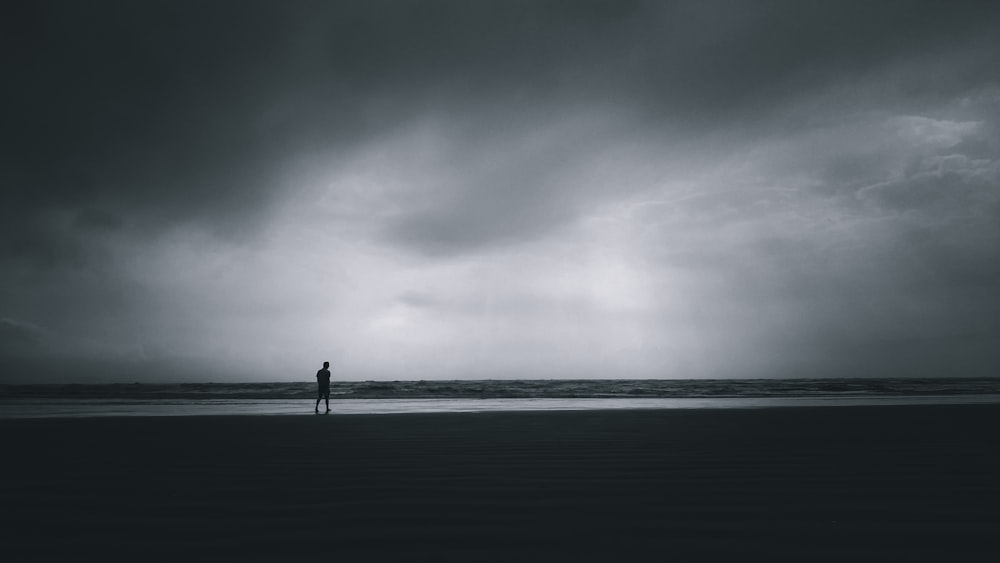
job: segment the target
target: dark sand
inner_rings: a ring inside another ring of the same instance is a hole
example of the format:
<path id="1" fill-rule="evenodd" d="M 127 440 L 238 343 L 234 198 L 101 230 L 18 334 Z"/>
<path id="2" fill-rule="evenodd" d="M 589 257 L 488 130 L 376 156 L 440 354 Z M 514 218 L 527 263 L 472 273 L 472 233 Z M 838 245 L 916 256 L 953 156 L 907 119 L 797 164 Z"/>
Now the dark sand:
<path id="1" fill-rule="evenodd" d="M 755 560 L 1000 561 L 1000 406 L 790 408 L 746 410 L 637 411 L 339 416 L 118 418 L 0 421 L 4 445 L 0 532 L 2 560 L 103 560 L 116 559 L 287 560 L 304 556 L 331 561 L 626 561 Z"/>

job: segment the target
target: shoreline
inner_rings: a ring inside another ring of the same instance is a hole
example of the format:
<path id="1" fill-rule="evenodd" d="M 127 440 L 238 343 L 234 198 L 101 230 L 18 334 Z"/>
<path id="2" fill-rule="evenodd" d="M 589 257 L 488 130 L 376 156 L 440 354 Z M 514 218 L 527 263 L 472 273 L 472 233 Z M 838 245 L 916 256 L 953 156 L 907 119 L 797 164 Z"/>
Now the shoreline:
<path id="1" fill-rule="evenodd" d="M 880 397 L 697 397 L 663 398 L 540 398 L 462 399 L 458 398 L 426 399 L 331 399 L 333 416 L 374 414 L 461 413 L 490 412 L 551 412 L 605 410 L 683 410 L 768 408 L 837 408 L 898 406 L 989 405 L 1000 404 L 1000 395 L 935 395 Z M 109 399 L 17 398 L 0 400 L 0 419 L 89 418 L 95 417 L 192 416 L 279 416 L 312 414 L 313 399 Z"/>

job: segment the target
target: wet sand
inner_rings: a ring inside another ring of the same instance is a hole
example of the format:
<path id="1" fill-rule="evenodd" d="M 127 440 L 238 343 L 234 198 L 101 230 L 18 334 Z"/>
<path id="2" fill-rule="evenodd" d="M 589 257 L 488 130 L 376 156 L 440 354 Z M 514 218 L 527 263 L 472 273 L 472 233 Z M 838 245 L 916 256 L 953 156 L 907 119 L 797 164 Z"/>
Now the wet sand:
<path id="1" fill-rule="evenodd" d="M 660 411 L 617 411 L 327 416 L 244 416 L 2 420 L 0 428 L 4 443 L 0 503 L 3 560 L 107 559 L 204 560 L 286 560 L 307 555 L 334 561 L 491 561 L 784 560 L 993 560 L 1000 551 L 1000 405 L 971 405 Z"/>

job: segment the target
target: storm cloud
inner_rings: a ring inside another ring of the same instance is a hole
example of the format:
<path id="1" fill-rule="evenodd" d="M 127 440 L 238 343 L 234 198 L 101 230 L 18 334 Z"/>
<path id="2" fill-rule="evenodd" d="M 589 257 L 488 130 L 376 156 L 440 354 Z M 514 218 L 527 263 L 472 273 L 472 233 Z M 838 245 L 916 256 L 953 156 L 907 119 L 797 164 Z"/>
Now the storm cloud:
<path id="1" fill-rule="evenodd" d="M 297 379 L 325 359 L 343 379 L 501 377 L 671 377 L 988 376 L 1000 367 L 1000 48 L 1000 9 L 992 2 L 552 2 L 35 2 L 12 8 L 3 23 L 2 166 L 0 170 L 0 377 L 7 381 Z"/>

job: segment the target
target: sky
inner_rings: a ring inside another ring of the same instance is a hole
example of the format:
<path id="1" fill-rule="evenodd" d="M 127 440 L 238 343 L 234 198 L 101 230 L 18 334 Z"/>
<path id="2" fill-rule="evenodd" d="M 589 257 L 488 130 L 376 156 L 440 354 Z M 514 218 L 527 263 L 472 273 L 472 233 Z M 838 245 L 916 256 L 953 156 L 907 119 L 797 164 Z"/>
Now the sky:
<path id="1" fill-rule="evenodd" d="M 29 2 L 7 7 L 0 29 L 5 87 L 0 92 L 0 382 L 309 381 L 322 361 L 331 361 L 334 379 L 886 377 L 975 377 L 1000 375 L 1000 4 L 993 2 L 841 1 L 616 1 L 114 2 Z"/>

